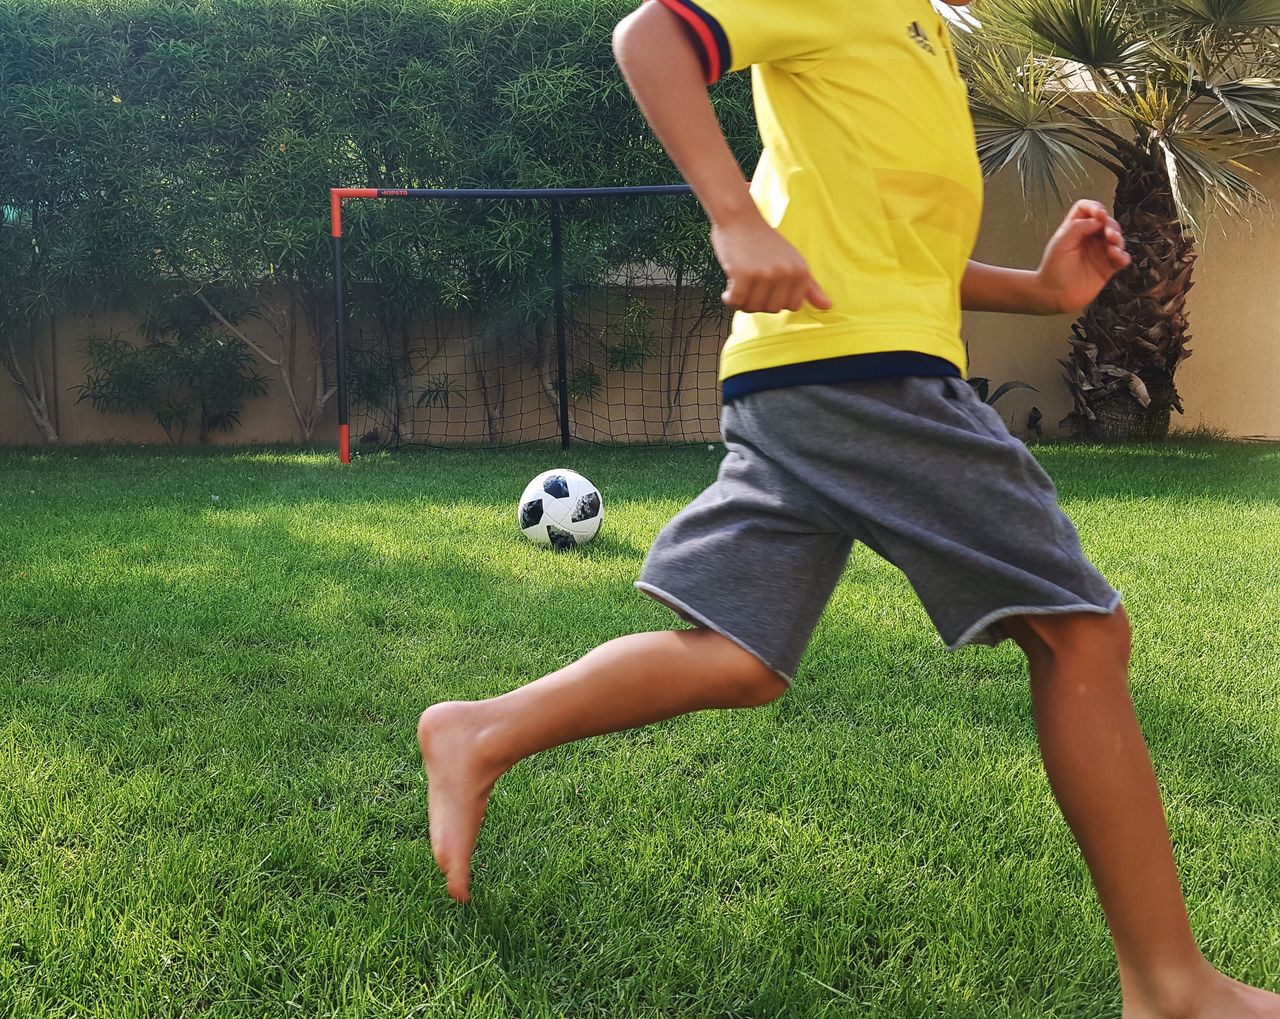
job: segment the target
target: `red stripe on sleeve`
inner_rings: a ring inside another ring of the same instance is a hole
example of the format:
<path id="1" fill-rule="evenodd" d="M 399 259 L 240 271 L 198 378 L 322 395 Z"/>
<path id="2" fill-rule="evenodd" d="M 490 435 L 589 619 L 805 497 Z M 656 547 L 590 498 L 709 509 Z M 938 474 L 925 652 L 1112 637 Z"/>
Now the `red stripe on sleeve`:
<path id="1" fill-rule="evenodd" d="M 702 45 L 706 60 L 706 84 L 714 84 L 721 78 L 724 69 L 720 67 L 719 50 L 710 29 L 700 17 L 678 0 L 656 0 L 661 4 L 679 16 L 688 24 Z"/>

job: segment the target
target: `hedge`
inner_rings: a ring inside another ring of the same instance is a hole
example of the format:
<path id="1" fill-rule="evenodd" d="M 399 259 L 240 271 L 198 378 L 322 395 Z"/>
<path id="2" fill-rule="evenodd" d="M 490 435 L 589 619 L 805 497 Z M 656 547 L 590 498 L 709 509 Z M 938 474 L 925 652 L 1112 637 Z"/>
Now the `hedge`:
<path id="1" fill-rule="evenodd" d="M 122 305 L 145 308 L 161 297 L 210 285 L 290 295 L 272 314 L 302 321 L 323 362 L 330 269 L 327 190 L 332 186 L 479 187 L 600 186 L 678 182 L 678 175 L 643 123 L 611 57 L 611 28 L 634 4 L 602 0 L 526 3 L 504 0 L 0 0 L 0 119 L 6 131 L 0 154 L 0 330 L 12 340 L 42 317 L 63 311 Z M 547 253 L 540 220 L 506 209 L 354 203 L 347 212 L 349 274 L 372 285 L 361 293 L 386 329 L 445 305 L 484 300 L 541 315 Z M 602 277 L 623 257 L 705 266 L 705 225 L 690 207 L 638 224 L 601 202 L 582 211 L 568 261 L 571 284 Z M 735 152 L 749 166 L 758 146 L 744 75 L 717 88 L 716 101 Z M 630 251 L 603 241 L 626 235 Z"/>

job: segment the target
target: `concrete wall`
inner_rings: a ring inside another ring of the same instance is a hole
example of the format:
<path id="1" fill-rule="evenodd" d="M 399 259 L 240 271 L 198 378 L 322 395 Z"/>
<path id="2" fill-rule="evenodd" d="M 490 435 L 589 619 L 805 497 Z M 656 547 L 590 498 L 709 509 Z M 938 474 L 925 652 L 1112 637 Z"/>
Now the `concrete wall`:
<path id="1" fill-rule="evenodd" d="M 89 337 L 116 334 L 138 343 L 137 317 L 116 313 L 104 313 L 76 318 L 59 317 L 56 326 L 56 366 L 50 354 L 54 346 L 46 333 L 42 343 L 46 385 L 51 403 L 56 400 L 59 436 L 64 444 L 115 443 L 168 445 L 170 441 L 161 427 L 148 417 L 100 413 L 87 402 L 77 403 L 75 387 L 86 382 L 84 342 Z M 241 414 L 241 425 L 229 433 L 212 433 L 210 445 L 253 443 L 289 443 L 299 441 L 298 427 L 285 390 L 278 384 L 276 369 L 259 360 L 255 369 L 271 381 L 266 395 L 248 400 Z M 43 444 L 40 431 L 31 420 L 22 397 L 6 372 L 0 367 L 0 445 Z M 279 342 L 266 324 L 252 319 L 243 325 L 244 331 L 274 357 L 279 357 Z M 316 430 L 315 441 L 327 441 L 336 435 L 336 415 L 331 400 L 324 423 Z M 188 428 L 187 441 L 194 444 L 198 433 L 194 425 Z"/>
<path id="2" fill-rule="evenodd" d="M 1280 225 L 1270 213 L 1258 213 L 1249 224 L 1219 223 L 1205 238 L 1190 300 L 1193 357 L 1180 369 L 1177 379 L 1187 413 L 1174 419 L 1174 428 L 1209 427 L 1236 437 L 1280 438 Z M 1056 361 L 1066 353 L 1071 320 L 1068 316 L 1045 318 L 968 313 L 964 325 L 973 374 L 989 376 L 995 384 L 1014 379 L 1032 383 L 1040 392 L 1016 390 L 997 405 L 1014 430 L 1024 434 L 1029 408 L 1040 407 L 1046 434 L 1053 434 L 1072 404 Z M 59 322 L 56 381 L 60 436 L 69 444 L 92 442 L 168 443 L 162 429 L 146 419 L 100 414 L 66 390 L 84 381 L 83 338 L 112 330 L 130 337 L 134 324 L 119 314 Z M 1034 267 L 1064 208 L 1028 208 L 1011 174 L 989 183 L 983 229 L 974 257 L 995 264 Z M 661 398 L 652 384 L 628 409 L 621 406 L 623 393 L 635 394 L 639 373 L 606 373 L 600 397 L 574 405 L 578 431 L 584 438 L 663 439 Z M 679 438 L 715 434 L 714 361 L 719 340 L 715 329 L 704 331 L 690 359 L 704 392 L 686 394 L 673 426 Z M 246 405 L 241 426 L 228 435 L 213 435 L 213 443 L 286 442 L 299 440 L 295 419 L 279 384 Z M 481 440 L 487 430 L 485 408 L 474 399 L 419 413 L 420 423 L 444 426 L 467 442 Z M 0 445 L 39 444 L 41 440 L 8 376 L 0 372 Z M 512 391 L 515 428 L 526 427 L 530 439 L 555 429 L 554 416 L 539 389 L 526 383 Z M 1098 173 L 1068 198 L 1112 199 L 1113 180 Z M 1280 156 L 1259 161 L 1265 192 L 1280 200 Z M 332 402 L 314 440 L 327 441 L 337 433 Z M 261 322 L 248 326 L 269 350 L 276 344 Z M 271 366 L 259 364 L 260 373 L 274 378 Z M 54 377 L 46 363 L 46 379 L 52 387 Z M 363 423 L 353 417 L 354 436 Z M 458 363 L 456 343 L 449 355 Z"/>
<path id="3" fill-rule="evenodd" d="M 1202 243 L 1189 304 L 1192 357 L 1179 368 L 1176 380 L 1187 413 L 1173 416 L 1173 429 L 1209 427 L 1236 437 L 1280 439 L 1280 225 L 1271 212 L 1260 212 L 1247 224 L 1219 222 L 1211 227 Z M 971 351 L 971 374 L 989 376 L 995 384 L 1012 378 L 1034 384 L 1041 392 L 1013 391 L 997 405 L 1005 419 L 1022 427 L 1032 404 L 1042 409 L 1045 429 L 1053 431 L 1073 406 L 1056 359 L 1066 356 L 1072 318 L 1065 316 L 1038 318 L 966 312 L 964 330 Z M 1062 217 L 1064 207 L 1028 210 L 1013 176 L 1002 176 L 988 184 L 983 230 L 973 257 L 985 262 L 1028 268 L 1037 266 L 1045 242 Z M 1100 171 L 1067 197 L 1067 205 L 1079 198 L 1095 198 L 1109 204 L 1114 196 L 1114 178 Z M 1280 201 L 1280 154 L 1256 162 L 1263 175 L 1258 183 L 1271 199 Z"/>

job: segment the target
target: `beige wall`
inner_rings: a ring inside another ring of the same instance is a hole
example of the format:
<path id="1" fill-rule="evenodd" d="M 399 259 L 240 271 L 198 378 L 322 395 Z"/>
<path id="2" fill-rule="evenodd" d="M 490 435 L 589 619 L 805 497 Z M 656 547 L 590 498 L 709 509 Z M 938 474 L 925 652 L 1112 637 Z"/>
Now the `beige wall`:
<path id="1" fill-rule="evenodd" d="M 1174 428 L 1207 426 L 1237 437 L 1280 438 L 1280 223 L 1269 213 L 1260 213 L 1248 224 L 1220 224 L 1205 238 L 1190 304 L 1193 355 L 1177 376 L 1187 415 L 1174 418 Z M 1042 410 L 1045 432 L 1052 435 L 1072 404 L 1056 361 L 1066 353 L 1071 320 L 1068 316 L 1045 318 L 970 313 L 964 318 L 973 374 L 989 376 L 995 384 L 1014 379 L 1032 383 L 1040 392 L 1013 391 L 997 407 L 1020 434 L 1033 404 Z M 66 390 L 84 381 L 82 340 L 93 333 L 113 330 L 130 336 L 131 323 L 120 315 L 100 315 L 85 320 L 60 322 L 57 373 L 60 435 L 65 443 L 108 442 L 168 443 L 160 428 L 146 419 L 100 414 Z M 974 257 L 993 263 L 1033 268 L 1063 209 L 1029 211 L 1011 174 L 989 183 L 983 229 Z M 660 440 L 662 413 L 649 397 L 624 417 L 615 400 L 636 378 L 630 377 L 606 377 L 603 398 L 574 406 L 582 438 L 604 437 L 612 427 L 616 438 Z M 226 436 L 214 435 L 213 443 L 282 442 L 298 441 L 294 416 L 279 385 L 246 405 L 240 428 Z M 0 372 L 0 445 L 39 444 L 40 437 L 8 377 Z M 688 400 L 675 430 L 687 438 L 714 431 L 714 392 L 706 392 L 696 402 Z M 422 420 L 461 426 L 468 441 L 483 437 L 483 407 L 452 404 L 449 410 L 430 411 Z M 549 407 L 536 391 L 521 394 L 529 425 L 540 434 L 555 425 Z M 692 358 L 707 385 L 712 381 L 717 337 L 708 332 Z M 1093 197 L 1110 202 L 1114 181 L 1100 173 L 1068 198 Z M 1280 200 L 1280 154 L 1259 162 L 1266 193 Z M 332 402 L 314 439 L 324 442 L 337 432 Z M 257 335 L 272 350 L 270 337 L 259 324 Z M 257 370 L 271 378 L 274 370 L 262 363 Z M 631 431 L 621 431 L 621 421 L 632 422 Z"/>
<path id="2" fill-rule="evenodd" d="M 1280 439 L 1280 224 L 1271 213 L 1256 213 L 1249 224 L 1219 222 L 1210 228 L 1197 263 L 1189 307 L 1192 356 L 1175 377 L 1187 413 L 1174 416 L 1173 428 L 1210 427 L 1236 437 Z M 1053 433 L 1072 405 L 1056 359 L 1066 356 L 1072 320 L 1069 316 L 1038 318 L 966 312 L 965 333 L 971 353 L 971 374 L 989 376 L 995 384 L 1012 378 L 1034 384 L 1041 392 L 1013 391 L 996 406 L 1021 429 L 1033 404 L 1043 411 L 1045 429 Z M 988 183 L 984 226 L 974 257 L 986 262 L 1032 268 L 1038 263 L 1044 243 L 1065 210 L 1057 206 L 1031 215 L 1011 174 Z M 1114 195 L 1114 178 L 1100 171 L 1067 197 L 1067 204 L 1079 198 L 1096 198 L 1109 204 Z M 1280 201 L 1280 154 L 1257 162 L 1262 174 L 1261 187 L 1274 200 Z"/>
<path id="3" fill-rule="evenodd" d="M 51 402 L 56 398 L 59 436 L 65 444 L 106 443 L 170 444 L 163 430 L 148 417 L 100 413 L 87 402 L 78 403 L 74 387 L 85 382 L 84 340 L 91 336 L 116 334 L 137 342 L 137 317 L 114 313 L 105 313 L 75 318 L 58 318 L 56 339 L 57 357 L 55 389 L 49 358 L 45 362 L 45 378 Z M 258 360 L 254 368 L 272 382 L 265 396 L 248 400 L 241 414 L 241 425 L 228 434 L 213 433 L 210 445 L 246 443 L 288 443 L 300 441 L 295 417 L 274 368 Z M 40 430 L 32 423 L 21 396 L 7 374 L 0 368 L 0 445 L 41 444 Z M 242 327 L 248 335 L 276 357 L 279 343 L 263 322 L 251 320 Z M 336 434 L 336 416 L 331 399 L 323 425 L 316 429 L 315 441 L 330 441 Z M 187 442 L 196 442 L 196 429 L 188 428 Z M 47 357 L 52 347 L 46 335 L 42 348 Z"/>

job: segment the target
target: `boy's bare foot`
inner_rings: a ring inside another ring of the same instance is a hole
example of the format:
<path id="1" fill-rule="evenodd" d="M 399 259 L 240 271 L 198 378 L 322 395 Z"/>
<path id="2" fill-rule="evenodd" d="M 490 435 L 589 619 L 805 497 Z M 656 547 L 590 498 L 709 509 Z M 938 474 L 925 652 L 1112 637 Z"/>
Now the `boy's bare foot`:
<path id="1" fill-rule="evenodd" d="M 1232 981 L 1240 1002 L 1233 1014 L 1250 1019 L 1280 1019 L 1280 995 Z M 1225 1017 L 1229 1012 L 1225 1010 L 1221 1014 Z"/>
<path id="2" fill-rule="evenodd" d="M 1125 1007 L 1123 1019 L 1280 1019 L 1280 996 L 1264 990 L 1246 985 L 1214 971 L 1209 985 L 1199 989 L 1196 1000 L 1171 1008 Z"/>
<path id="3" fill-rule="evenodd" d="M 1230 979 L 1223 976 L 1220 993 L 1200 1012 L 1193 1019 L 1280 1019 L 1280 996 Z"/>
<path id="4" fill-rule="evenodd" d="M 486 760 L 480 746 L 484 712 L 480 705 L 469 702 L 445 702 L 431 706 L 421 714 L 418 726 L 418 741 L 428 779 L 428 806 L 430 839 L 436 862 L 446 877 L 449 894 L 459 902 L 469 902 L 472 856 L 491 790 L 504 769 Z"/>

